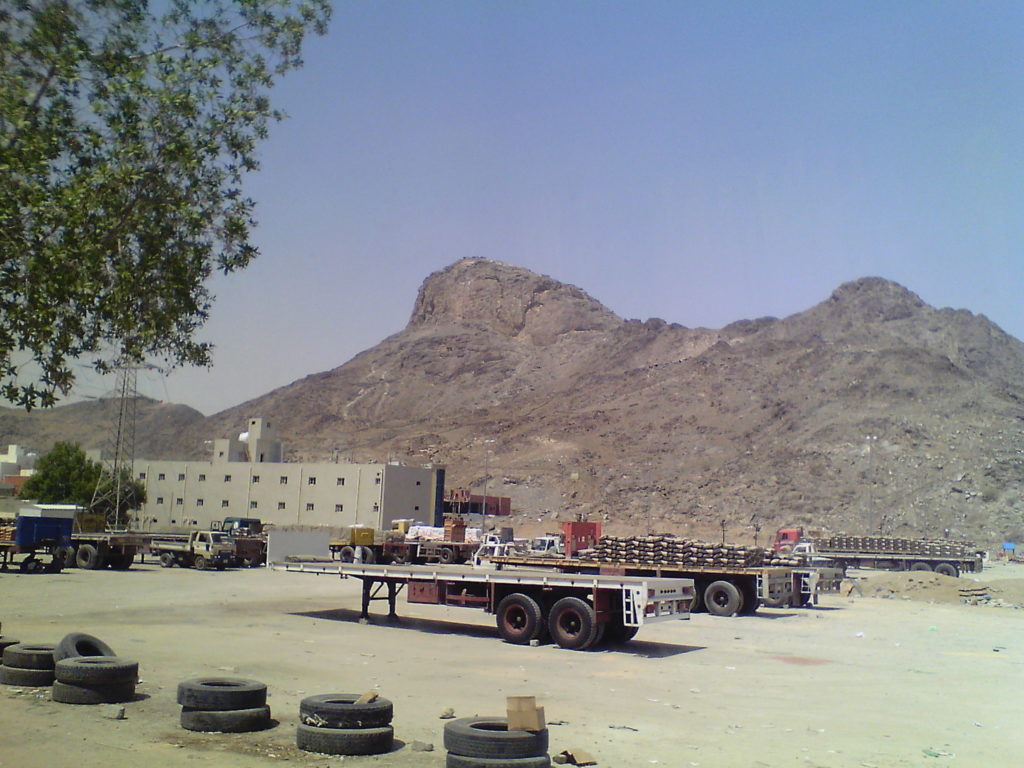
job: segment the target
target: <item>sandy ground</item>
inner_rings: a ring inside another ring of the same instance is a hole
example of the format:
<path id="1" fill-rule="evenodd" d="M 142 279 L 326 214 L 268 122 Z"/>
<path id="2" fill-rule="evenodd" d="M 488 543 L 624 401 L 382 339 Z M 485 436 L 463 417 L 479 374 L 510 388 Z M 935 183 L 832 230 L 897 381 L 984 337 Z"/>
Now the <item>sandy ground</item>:
<path id="1" fill-rule="evenodd" d="M 7 768 L 115 768 L 144 765 L 241 768 L 252 766 L 444 766 L 441 711 L 451 706 L 458 716 L 503 714 L 505 695 L 534 694 L 546 710 L 553 753 L 572 746 L 592 752 L 601 766 L 887 768 L 903 766 L 985 766 L 1015 763 L 1024 746 L 1020 717 L 1024 683 L 1024 609 L 936 601 L 891 590 L 892 574 L 878 574 L 860 583 L 865 596 L 827 595 L 816 609 L 764 610 L 754 617 L 716 618 L 705 615 L 644 628 L 633 643 L 615 649 L 586 653 L 506 645 L 497 639 L 490 615 L 468 609 L 400 605 L 401 625 L 357 623 L 358 581 L 258 569 L 214 573 L 146 565 L 125 572 L 73 570 L 57 575 L 0 574 L 1 634 L 32 642 L 55 642 L 67 632 L 84 631 L 101 637 L 122 656 L 139 660 L 142 681 L 122 720 L 111 719 L 112 709 L 52 703 L 48 690 L 0 686 L 0 766 Z M 300 699 L 307 695 L 375 689 L 395 702 L 396 751 L 384 756 L 339 758 L 303 753 L 293 746 Z M 267 682 L 276 727 L 254 734 L 196 734 L 179 728 L 175 691 L 178 681 L 204 674 L 228 674 Z M 987 584 L 1018 588 L 1024 565 L 1000 564 L 982 574 Z M 871 578 L 887 579 L 890 599 L 876 599 Z M 413 741 L 434 744 L 435 752 L 414 752 Z"/>

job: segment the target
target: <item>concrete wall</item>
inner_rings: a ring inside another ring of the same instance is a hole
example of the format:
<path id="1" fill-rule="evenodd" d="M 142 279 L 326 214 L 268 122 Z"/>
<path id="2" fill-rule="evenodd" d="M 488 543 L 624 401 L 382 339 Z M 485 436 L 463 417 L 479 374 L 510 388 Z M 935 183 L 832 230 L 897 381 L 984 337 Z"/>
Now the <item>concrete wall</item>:
<path id="1" fill-rule="evenodd" d="M 332 538 L 332 530 L 324 528 L 288 528 L 278 529 L 274 528 L 268 534 L 268 562 L 283 562 L 290 556 L 309 556 L 330 558 L 329 542 Z"/>

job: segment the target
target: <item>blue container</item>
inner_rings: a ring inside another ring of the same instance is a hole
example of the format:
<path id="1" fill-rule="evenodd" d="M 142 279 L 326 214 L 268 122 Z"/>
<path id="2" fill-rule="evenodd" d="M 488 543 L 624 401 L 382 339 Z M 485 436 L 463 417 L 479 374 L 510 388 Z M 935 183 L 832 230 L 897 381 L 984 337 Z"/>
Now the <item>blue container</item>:
<path id="1" fill-rule="evenodd" d="M 72 531 L 73 520 L 68 518 L 19 516 L 16 520 L 15 533 L 15 543 L 19 548 L 30 549 L 44 545 L 65 546 L 69 544 Z"/>

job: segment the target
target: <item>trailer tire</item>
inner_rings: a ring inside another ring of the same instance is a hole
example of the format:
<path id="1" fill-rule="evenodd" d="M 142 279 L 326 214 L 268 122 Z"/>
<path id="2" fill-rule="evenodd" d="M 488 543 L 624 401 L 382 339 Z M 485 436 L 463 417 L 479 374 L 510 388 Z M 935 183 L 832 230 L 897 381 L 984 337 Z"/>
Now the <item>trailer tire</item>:
<path id="1" fill-rule="evenodd" d="M 535 599 L 523 593 L 511 593 L 502 599 L 497 606 L 496 615 L 496 621 L 499 634 L 505 642 L 516 644 L 527 644 L 532 640 L 540 638 L 544 628 L 544 618 L 542 609 Z"/>
<path id="2" fill-rule="evenodd" d="M 731 616 L 743 610 L 743 597 L 739 589 L 731 582 L 720 580 L 708 585 L 704 593 L 704 602 L 710 614 L 720 616 Z"/>
<path id="3" fill-rule="evenodd" d="M 164 552 L 159 555 L 159 560 L 161 567 L 168 568 L 172 568 L 175 564 L 176 560 L 173 554 L 169 552 Z"/>
<path id="4" fill-rule="evenodd" d="M 54 655 L 55 645 L 49 644 L 31 644 L 19 643 L 7 647 L 3 652 L 2 662 L 5 666 L 25 669 L 33 669 L 52 670 L 55 665 Z"/>
<path id="5" fill-rule="evenodd" d="M 350 563 L 354 562 L 355 558 L 355 551 L 353 547 L 345 545 L 339 551 L 339 559 L 341 562 Z"/>
<path id="6" fill-rule="evenodd" d="M 617 617 L 614 621 L 608 623 L 605 630 L 604 639 L 607 643 L 614 644 L 619 644 L 627 642 L 633 639 L 641 628 L 634 626 L 627 626 L 623 624 L 621 617 Z"/>
<path id="7" fill-rule="evenodd" d="M 753 615 L 757 610 L 759 606 L 759 599 L 757 595 L 757 587 L 753 584 L 747 583 L 741 591 L 742 599 L 742 605 L 738 612 L 741 615 Z"/>
<path id="8" fill-rule="evenodd" d="M 374 564 L 376 560 L 374 552 L 370 547 L 364 546 L 360 546 L 361 558 L 361 562 L 365 564 Z"/>
<path id="9" fill-rule="evenodd" d="M 99 550 L 93 544 L 82 544 L 77 548 L 75 560 L 77 566 L 84 569 L 93 570 L 101 568 L 105 564 Z"/>
<path id="10" fill-rule="evenodd" d="M 180 716 L 180 725 L 187 730 L 201 732 L 241 733 L 267 729 L 272 723 L 269 705 L 257 707 L 232 710 L 207 710 L 183 707 Z"/>
<path id="11" fill-rule="evenodd" d="M 393 718 L 393 704 L 389 699 L 379 698 L 370 703 L 357 704 L 360 694 L 337 693 L 312 696 L 302 699 L 299 710 L 300 722 L 317 727 L 330 728 L 347 728 L 351 729 L 377 727 L 389 725 Z M 307 722 L 307 718 L 315 722 Z"/>
<path id="12" fill-rule="evenodd" d="M 911 565 L 910 570 L 913 571 L 925 572 L 926 571 L 931 572 L 932 570 L 931 565 L 925 562 L 919 562 L 915 562 Z"/>
<path id="13" fill-rule="evenodd" d="M 129 570 L 134 560 L 134 553 L 128 553 L 120 552 L 118 553 L 109 555 L 108 560 L 110 567 L 115 570 Z"/>
<path id="14" fill-rule="evenodd" d="M 592 645 L 597 635 L 597 621 L 593 608 L 586 601 L 576 597 L 564 597 L 557 601 L 551 608 L 548 621 L 548 626 L 551 637 L 561 648 L 576 650 L 584 650 Z"/>
<path id="15" fill-rule="evenodd" d="M 44 687 L 51 686 L 54 682 L 54 673 L 52 669 L 45 669 L 23 668 L 5 665 L 0 665 L 0 684 L 27 687 Z"/>
<path id="16" fill-rule="evenodd" d="M 126 683 L 136 684 L 138 677 L 138 662 L 114 656 L 82 656 L 62 659 L 56 663 L 55 672 L 56 679 L 63 683 L 88 686 L 112 685 Z"/>
<path id="17" fill-rule="evenodd" d="M 79 657 L 115 657 L 116 655 L 112 648 L 98 638 L 85 633 L 76 632 L 65 635 L 56 645 L 52 654 L 56 663 L 64 659 Z"/>
<path id="18" fill-rule="evenodd" d="M 507 718 L 501 717 L 481 717 L 477 716 L 451 720 L 444 726 L 444 747 L 451 753 L 470 758 L 528 758 L 546 755 L 548 748 L 548 729 L 544 728 L 536 732 L 517 730 L 509 730 Z"/>
<path id="19" fill-rule="evenodd" d="M 950 563 L 943 562 L 936 565 L 934 569 L 934 572 L 941 575 L 952 577 L 959 577 L 959 571 L 956 566 Z"/>
<path id="20" fill-rule="evenodd" d="M 390 725 L 372 728 L 345 729 L 341 728 L 322 728 L 299 723 L 297 728 L 296 741 L 298 748 L 308 752 L 332 755 L 370 755 L 388 753 L 393 747 L 393 729 Z"/>
<path id="21" fill-rule="evenodd" d="M 550 768 L 551 764 L 550 758 L 547 754 L 523 758 L 492 758 L 468 757 L 449 752 L 446 757 L 445 768 Z"/>
<path id="22" fill-rule="evenodd" d="M 390 556 L 391 562 L 393 564 L 399 565 L 408 563 L 410 558 L 409 550 L 405 549 L 400 549 L 392 552 Z"/>
<path id="23" fill-rule="evenodd" d="M 129 682 L 101 685 L 72 684 L 54 680 L 52 696 L 53 701 L 66 704 L 89 705 L 126 702 L 134 699 L 135 693 L 135 682 Z"/>
<path id="24" fill-rule="evenodd" d="M 451 564 L 455 562 L 456 558 L 456 553 L 451 547 L 441 547 L 438 552 L 438 558 L 441 564 Z"/>
<path id="25" fill-rule="evenodd" d="M 20 562 L 19 567 L 20 573 L 29 574 L 43 573 L 46 569 L 46 565 L 34 555 L 30 555 Z"/>
<path id="26" fill-rule="evenodd" d="M 205 677 L 189 679 L 178 684 L 177 691 L 177 703 L 185 707 L 211 711 L 235 710 L 256 708 L 266 705 L 267 686 L 257 681 L 237 678 Z"/>

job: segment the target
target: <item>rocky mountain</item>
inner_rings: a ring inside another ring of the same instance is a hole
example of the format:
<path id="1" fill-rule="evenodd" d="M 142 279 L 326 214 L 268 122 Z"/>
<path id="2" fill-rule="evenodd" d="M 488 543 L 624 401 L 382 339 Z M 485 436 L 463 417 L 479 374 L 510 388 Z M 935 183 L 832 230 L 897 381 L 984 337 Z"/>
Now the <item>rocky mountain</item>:
<path id="1" fill-rule="evenodd" d="M 203 440 L 237 434 L 250 416 L 275 421 L 290 460 L 393 460 L 446 463 L 449 484 L 511 496 L 520 527 L 551 528 L 555 521 L 581 516 L 604 521 L 610 532 L 666 531 L 749 542 L 783 524 L 802 524 L 849 532 L 970 537 L 987 544 L 1024 536 L 1024 345 L 981 316 L 962 310 L 934 309 L 899 284 L 870 277 L 841 286 L 821 304 L 791 317 L 743 320 L 717 330 L 688 328 L 660 320 L 623 320 L 579 289 L 516 267 L 482 259 L 465 259 L 425 279 L 406 328 L 334 370 L 317 373 L 214 416 L 168 424 L 159 450 L 201 456 Z M 4 415 L 0 422 L 0 441 L 16 442 Z"/>

